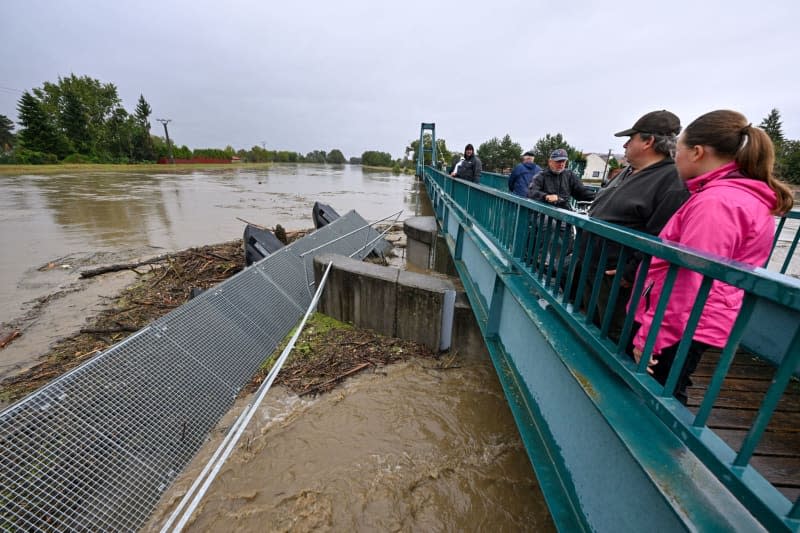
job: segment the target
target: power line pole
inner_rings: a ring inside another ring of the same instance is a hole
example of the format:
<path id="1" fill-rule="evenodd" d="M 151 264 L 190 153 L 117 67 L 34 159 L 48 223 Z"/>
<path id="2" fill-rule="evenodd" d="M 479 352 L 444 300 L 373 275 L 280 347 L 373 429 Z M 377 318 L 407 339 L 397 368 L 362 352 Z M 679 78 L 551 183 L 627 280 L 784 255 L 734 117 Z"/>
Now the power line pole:
<path id="1" fill-rule="evenodd" d="M 262 149 L 266 150 L 266 141 L 263 140 L 261 141 Z"/>
<path id="2" fill-rule="evenodd" d="M 604 169 L 603 172 L 601 179 L 601 184 L 605 184 L 607 175 L 607 171 L 612 152 L 612 149 L 609 149 L 605 163 Z"/>
<path id="3" fill-rule="evenodd" d="M 174 159 L 167 126 L 168 123 L 171 122 L 171 119 L 156 119 L 157 121 L 162 123 L 164 127 L 169 157 L 170 163 L 173 164 L 175 163 Z"/>

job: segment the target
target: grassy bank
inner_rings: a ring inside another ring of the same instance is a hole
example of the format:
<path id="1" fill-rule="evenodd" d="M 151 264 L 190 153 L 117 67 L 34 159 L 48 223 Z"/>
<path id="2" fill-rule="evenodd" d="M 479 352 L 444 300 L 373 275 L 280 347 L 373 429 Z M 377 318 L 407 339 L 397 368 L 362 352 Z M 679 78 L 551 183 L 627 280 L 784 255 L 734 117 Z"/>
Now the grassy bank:
<path id="1" fill-rule="evenodd" d="M 247 169 L 267 169 L 271 167 L 272 163 L 242 163 L 220 164 L 154 164 L 61 164 L 39 165 L 0 165 L 0 175 L 36 174 L 83 173 L 110 172 L 156 172 L 160 173 L 183 172 L 190 170 Z"/>

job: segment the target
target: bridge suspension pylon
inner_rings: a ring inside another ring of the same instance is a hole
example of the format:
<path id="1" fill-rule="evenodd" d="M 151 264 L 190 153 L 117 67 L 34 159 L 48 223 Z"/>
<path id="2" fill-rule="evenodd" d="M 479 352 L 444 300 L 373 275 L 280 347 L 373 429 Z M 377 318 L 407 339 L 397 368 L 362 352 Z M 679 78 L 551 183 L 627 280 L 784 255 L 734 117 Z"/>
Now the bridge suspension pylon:
<path id="1" fill-rule="evenodd" d="M 430 160 L 432 165 L 435 165 L 437 161 L 436 147 L 437 147 L 435 131 L 435 123 L 421 123 L 420 137 L 419 142 L 419 148 L 416 155 L 417 159 L 416 174 L 417 178 L 423 179 L 423 171 L 426 159 L 425 154 L 430 153 L 431 155 Z M 429 148 L 425 146 L 424 138 L 426 131 L 430 131 L 431 137 L 431 143 Z"/>

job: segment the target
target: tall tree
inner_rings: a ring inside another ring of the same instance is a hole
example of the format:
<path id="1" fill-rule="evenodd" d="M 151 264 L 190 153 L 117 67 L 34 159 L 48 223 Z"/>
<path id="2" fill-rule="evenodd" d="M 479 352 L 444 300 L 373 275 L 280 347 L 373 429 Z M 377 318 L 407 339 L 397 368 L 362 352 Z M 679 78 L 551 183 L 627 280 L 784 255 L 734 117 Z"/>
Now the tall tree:
<path id="1" fill-rule="evenodd" d="M 88 124 L 88 116 L 81 100 L 78 95 L 71 91 L 64 91 L 62 95 L 63 102 L 62 107 L 62 111 L 57 119 L 62 132 L 66 137 L 72 150 L 80 154 L 89 155 L 92 150 L 92 144 Z"/>
<path id="2" fill-rule="evenodd" d="M 149 120 L 152 111 L 150 106 L 141 93 L 133 116 L 135 125 L 133 133 L 133 157 L 138 160 L 152 160 L 156 159 L 155 151 L 150 133 L 151 127 Z"/>
<path id="3" fill-rule="evenodd" d="M 506 134 L 500 143 L 500 170 L 513 168 L 521 159 L 522 151 L 521 145 L 519 143 L 513 142 L 509 134 Z"/>
<path id="4" fill-rule="evenodd" d="M 10 150 L 14 143 L 15 139 L 15 135 L 13 134 L 14 126 L 13 122 L 7 116 L 0 114 L 0 152 L 4 152 Z"/>
<path id="5" fill-rule="evenodd" d="M 539 139 L 535 144 L 532 150 L 535 155 L 535 162 L 541 165 L 545 165 L 549 159 L 551 152 L 556 149 L 561 148 L 566 150 L 571 161 L 580 160 L 584 159 L 582 152 L 570 145 L 560 132 L 554 135 L 548 133 L 544 137 Z"/>
<path id="6" fill-rule="evenodd" d="M 41 101 L 35 96 L 26 90 L 17 105 L 19 123 L 22 128 L 18 135 L 22 147 L 28 150 L 64 157 L 68 150 L 67 142 L 57 129 L 50 116 L 46 111 Z"/>
<path id="7" fill-rule="evenodd" d="M 773 108 L 768 115 L 764 118 L 759 126 L 761 128 L 769 135 L 775 145 L 776 149 L 779 149 L 785 139 L 782 129 L 782 123 L 780 117 L 779 109 Z"/>
<path id="8" fill-rule="evenodd" d="M 496 137 L 490 138 L 490 140 L 480 144 L 477 150 L 477 154 L 482 163 L 483 170 L 492 172 L 496 172 L 502 170 L 502 154 L 501 141 Z"/>

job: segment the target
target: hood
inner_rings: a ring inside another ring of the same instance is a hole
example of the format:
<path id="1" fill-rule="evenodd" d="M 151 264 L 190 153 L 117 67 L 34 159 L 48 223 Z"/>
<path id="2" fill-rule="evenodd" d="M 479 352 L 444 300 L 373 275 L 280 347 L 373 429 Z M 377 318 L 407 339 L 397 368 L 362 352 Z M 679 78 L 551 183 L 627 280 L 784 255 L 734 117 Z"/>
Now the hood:
<path id="1" fill-rule="evenodd" d="M 772 211 L 777 207 L 777 195 L 765 182 L 747 177 L 740 172 L 736 163 L 732 162 L 709 172 L 686 181 L 687 186 L 692 194 L 705 190 L 722 187 L 732 188 L 750 195 L 766 206 Z"/>
<path id="2" fill-rule="evenodd" d="M 527 169 L 532 170 L 533 170 L 539 167 L 538 166 L 536 163 L 532 162 L 524 162 L 522 163 Z"/>

